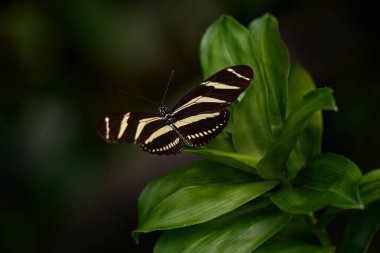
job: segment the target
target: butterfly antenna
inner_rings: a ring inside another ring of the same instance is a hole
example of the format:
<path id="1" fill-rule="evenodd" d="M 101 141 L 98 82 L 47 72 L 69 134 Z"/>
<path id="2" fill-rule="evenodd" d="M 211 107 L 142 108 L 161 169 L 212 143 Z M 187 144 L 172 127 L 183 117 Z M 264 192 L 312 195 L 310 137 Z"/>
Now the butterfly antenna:
<path id="1" fill-rule="evenodd" d="M 161 105 L 163 105 L 167 92 L 171 82 L 172 78 L 174 74 L 174 70 L 172 70 L 171 73 L 168 83 L 166 87 L 166 89 L 162 100 Z"/>
<path id="2" fill-rule="evenodd" d="M 159 103 L 156 102 L 152 100 L 136 94 L 128 91 L 126 91 L 122 89 L 118 89 L 118 92 L 124 93 L 130 95 L 134 96 L 138 98 L 154 104 L 158 106 L 159 106 Z"/>

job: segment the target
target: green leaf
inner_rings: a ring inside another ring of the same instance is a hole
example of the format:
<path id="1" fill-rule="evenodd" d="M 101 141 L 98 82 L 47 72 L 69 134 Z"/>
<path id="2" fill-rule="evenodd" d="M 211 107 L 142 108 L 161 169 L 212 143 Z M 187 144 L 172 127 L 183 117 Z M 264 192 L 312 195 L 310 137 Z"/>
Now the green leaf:
<path id="1" fill-rule="evenodd" d="M 305 96 L 299 108 L 292 113 L 285 122 L 281 135 L 270 145 L 266 154 L 260 161 L 257 166 L 257 171 L 260 176 L 266 179 L 277 179 L 282 178 L 285 174 L 286 165 L 290 152 L 294 147 L 298 137 L 305 128 L 312 115 L 317 111 L 322 109 L 331 110 L 336 110 L 336 107 L 334 99 L 332 95 L 332 90 L 328 88 L 320 88 L 322 89 L 317 89 L 310 92 Z"/>
<path id="2" fill-rule="evenodd" d="M 211 161 L 201 161 L 174 172 L 170 173 L 159 178 L 150 183 L 144 190 L 139 199 L 139 227 L 133 232 L 133 236 L 136 240 L 140 232 L 148 232 L 156 230 L 168 229 L 182 227 L 204 222 L 215 218 L 233 210 L 247 202 L 256 198 L 277 185 L 276 181 L 259 181 L 254 176 Z"/>
<path id="3" fill-rule="evenodd" d="M 277 192 L 271 196 L 271 200 L 281 209 L 286 212 L 293 214 L 306 214 L 320 209 L 328 205 L 332 205 L 337 199 L 334 195 L 329 192 L 325 192 L 315 191 L 310 189 L 304 188 L 284 188 Z"/>
<path id="4" fill-rule="evenodd" d="M 290 69 L 290 60 L 288 51 L 280 36 L 278 22 L 276 18 L 269 14 L 266 14 L 255 20 L 249 25 L 249 29 L 252 36 L 253 53 L 257 64 L 253 66 L 256 71 L 256 75 L 255 86 L 262 86 L 267 92 L 268 98 L 267 102 L 269 111 L 269 118 L 271 125 L 273 131 L 281 129 L 284 119 L 285 121 L 288 92 L 288 77 Z"/>
<path id="5" fill-rule="evenodd" d="M 237 153 L 233 146 L 230 133 L 224 131 L 218 135 L 219 136 L 205 146 L 201 147 L 193 148 L 189 147 L 184 149 L 185 152 L 189 152 L 199 154 L 204 157 L 237 169 L 245 171 L 251 173 L 257 174 L 255 168 L 258 161 L 252 157 L 245 155 Z"/>
<path id="6" fill-rule="evenodd" d="M 367 205 L 368 204 L 372 202 L 380 199 L 380 169 L 376 169 L 378 170 L 373 170 L 365 174 L 362 179 L 360 187 L 360 190 L 363 201 L 363 203 Z"/>
<path id="7" fill-rule="evenodd" d="M 288 176 L 292 179 L 303 166 L 317 155 L 319 155 L 321 150 L 322 132 L 323 123 L 322 120 L 322 112 L 316 111 L 311 117 L 304 131 L 300 135 L 294 148 L 291 153 L 288 164 Z M 302 103 L 303 97 L 309 92 L 315 89 L 315 84 L 309 73 L 299 63 L 292 62 L 289 77 L 289 87 L 288 108 L 287 115 L 299 108 Z"/>
<path id="8" fill-rule="evenodd" d="M 159 177 L 147 185 L 140 196 L 138 205 L 140 221 L 145 220 L 154 207 L 169 196 L 182 188 L 190 186 L 195 186 L 213 184 L 242 183 L 258 181 L 257 177 L 231 168 L 227 166 L 206 160 L 202 160 L 191 164 L 187 165 L 182 168 Z"/>
<path id="9" fill-rule="evenodd" d="M 145 221 L 141 224 L 137 230 L 139 232 L 147 232 L 156 230 L 177 228 L 187 226 L 204 222 L 227 213 L 249 201 L 261 195 L 275 186 L 278 182 L 270 181 L 265 182 L 243 183 L 235 184 L 211 185 L 193 186 L 182 188 L 171 195 L 154 208 Z"/>
<path id="10" fill-rule="evenodd" d="M 296 62 L 292 62 L 291 65 L 288 82 L 288 98 L 287 103 L 288 101 L 287 108 L 288 108 L 287 115 L 288 116 L 294 111 L 298 109 L 303 102 L 303 99 L 305 95 L 316 88 L 315 83 L 308 71 L 300 64 Z"/>
<path id="11" fill-rule="evenodd" d="M 208 28 L 201 41 L 200 50 L 200 58 L 204 76 L 207 77 L 213 74 L 219 70 L 233 65 L 244 64 L 253 67 L 253 55 L 251 49 L 251 39 L 247 29 L 236 21 L 233 17 L 227 16 L 222 16 Z"/>
<path id="12" fill-rule="evenodd" d="M 284 243 L 279 243 L 270 245 L 259 249 L 254 252 L 257 253 L 306 253 L 304 252 L 311 253 L 331 253 L 335 252 L 335 248 L 333 247 L 321 247 L 316 245 L 300 242 L 282 242 Z"/>
<path id="13" fill-rule="evenodd" d="M 284 188 L 272 195 L 271 200 L 281 209 L 290 213 L 299 214 L 312 212 L 328 205 L 344 208 L 363 208 L 359 193 L 359 183 L 361 179 L 361 173 L 359 169 L 353 162 L 342 156 L 331 154 L 323 154 L 319 156 L 300 172 L 295 181 L 301 186 Z"/>
<path id="14" fill-rule="evenodd" d="M 363 175 L 360 185 L 359 189 L 363 204 L 366 206 L 371 203 L 380 199 L 380 169 L 376 169 L 378 170 L 373 170 Z M 323 213 L 319 218 L 318 222 L 320 227 L 327 227 L 330 222 L 345 211 L 345 209 L 335 207 L 331 207 L 326 210 Z"/>
<path id="15" fill-rule="evenodd" d="M 235 127 L 232 138 L 235 147 L 238 152 L 251 155 L 257 159 L 262 158 L 273 139 L 273 135 L 276 136 L 281 128 L 286 115 L 287 87 L 290 61 L 287 50 L 281 39 L 278 28 L 278 21 L 272 16 L 267 14 L 253 21 L 249 27 L 251 38 L 253 57 L 253 68 L 255 75 L 252 86 L 247 90 L 245 95 L 241 102 L 234 108 L 232 120 Z"/>
<path id="16" fill-rule="evenodd" d="M 257 174 L 255 167 L 258 161 L 254 158 L 250 156 L 234 152 L 230 152 L 221 150 L 207 148 L 190 148 L 184 149 L 188 152 L 199 154 L 204 157 L 229 166 L 249 173 Z"/>
<path id="17" fill-rule="evenodd" d="M 250 205 L 244 206 L 232 212 L 212 221 L 203 224 L 180 229 L 171 230 L 164 233 L 161 237 L 156 245 L 154 253 L 174 253 L 181 252 L 185 253 L 190 252 L 204 253 L 237 252 L 242 253 L 251 252 L 268 239 L 284 227 L 290 220 L 291 216 L 277 210 L 267 211 L 254 211 L 255 207 L 254 202 Z"/>
<path id="18" fill-rule="evenodd" d="M 345 232 L 345 236 L 342 249 L 342 252 L 349 253 L 366 253 L 369 246 L 373 237 L 380 227 L 380 200 L 374 202 L 367 206 L 365 210 L 358 210 L 353 213 L 350 219 Z"/>
<path id="19" fill-rule="evenodd" d="M 359 186 L 362 176 L 360 169 L 350 160 L 343 156 L 330 153 L 326 153 L 317 157 L 306 167 L 300 172 L 298 183 L 299 183 L 310 189 L 321 191 L 329 191 L 345 199 L 354 205 L 350 207 L 357 207 L 362 206 L 361 200 L 359 194 Z"/>

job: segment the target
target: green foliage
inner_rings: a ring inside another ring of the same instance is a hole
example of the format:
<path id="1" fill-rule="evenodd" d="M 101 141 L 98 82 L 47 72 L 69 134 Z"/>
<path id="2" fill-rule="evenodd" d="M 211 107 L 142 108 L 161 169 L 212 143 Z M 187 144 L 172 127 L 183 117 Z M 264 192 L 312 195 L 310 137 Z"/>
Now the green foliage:
<path id="1" fill-rule="evenodd" d="M 202 223 L 213 219 L 231 211 L 263 194 L 277 185 L 277 181 L 263 181 L 254 176 L 211 161 L 201 161 L 190 165 L 180 170 L 164 176 L 154 181 L 148 185 L 141 196 L 139 206 L 140 221 L 139 228 L 133 233 L 136 239 L 139 232 L 148 232 L 157 230 L 177 228 Z"/>
<path id="2" fill-rule="evenodd" d="M 266 210 L 263 208 L 257 211 L 256 202 L 252 203 L 202 225 L 166 231 L 156 245 L 155 252 L 159 253 L 178 252 L 180 249 L 184 249 L 179 252 L 203 252 L 207 253 L 230 252 L 251 252 L 286 225 L 292 217 L 288 214 L 275 210 Z"/>
<path id="3" fill-rule="evenodd" d="M 298 186 L 286 187 L 271 195 L 272 201 L 281 209 L 289 213 L 302 214 L 306 214 L 310 212 L 316 211 L 326 206 L 333 206 L 345 208 L 363 208 L 359 194 L 359 184 L 361 177 L 361 173 L 354 163 L 344 157 L 333 154 L 322 154 L 317 157 L 304 168 L 300 172 L 294 181 Z"/>
<path id="4" fill-rule="evenodd" d="M 353 209 L 353 214 L 348 224 L 343 245 L 345 252 L 365 252 L 374 234 L 380 226 L 380 170 L 373 171 L 363 176 L 359 168 L 350 160 L 340 155 L 321 153 L 322 129 L 322 110 L 337 111 L 331 88 L 315 88 L 314 82 L 306 70 L 299 64 L 291 61 L 287 49 L 280 36 L 277 19 L 267 14 L 255 20 L 246 28 L 229 16 L 223 16 L 209 27 L 201 42 L 200 54 L 203 71 L 206 77 L 220 69 L 237 64 L 245 64 L 251 66 L 255 74 L 251 85 L 230 108 L 231 118 L 226 129 L 211 143 L 200 148 L 185 150 L 201 155 L 205 159 L 160 177 L 149 184 L 142 193 L 139 200 L 139 225 L 132 235 L 137 241 L 140 234 L 158 230 L 165 230 L 154 248 L 154 252 L 257 252 L 261 253 L 272 252 L 295 253 L 299 252 L 324 253 L 334 252 L 335 248 L 330 242 L 327 227 L 331 220 L 348 209 Z"/>

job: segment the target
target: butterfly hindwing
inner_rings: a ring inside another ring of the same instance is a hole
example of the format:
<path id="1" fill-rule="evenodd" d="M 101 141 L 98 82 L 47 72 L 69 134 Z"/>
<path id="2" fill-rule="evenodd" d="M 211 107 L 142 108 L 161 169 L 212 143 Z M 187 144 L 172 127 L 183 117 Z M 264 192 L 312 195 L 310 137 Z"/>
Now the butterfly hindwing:
<path id="1" fill-rule="evenodd" d="M 172 127 L 168 125 L 165 125 L 152 132 L 148 131 L 144 131 L 142 138 L 144 140 L 141 144 L 142 149 L 152 154 L 163 155 L 173 155 L 181 152 L 183 147 L 182 141 L 178 134 L 174 131 Z"/>
<path id="2" fill-rule="evenodd" d="M 174 125 L 179 131 L 183 138 L 185 138 L 190 146 L 198 146 L 205 145 L 217 136 L 224 128 L 227 125 L 229 117 L 229 112 L 226 110 L 221 110 L 223 111 L 206 112 L 199 114 L 182 118 L 177 121 Z"/>

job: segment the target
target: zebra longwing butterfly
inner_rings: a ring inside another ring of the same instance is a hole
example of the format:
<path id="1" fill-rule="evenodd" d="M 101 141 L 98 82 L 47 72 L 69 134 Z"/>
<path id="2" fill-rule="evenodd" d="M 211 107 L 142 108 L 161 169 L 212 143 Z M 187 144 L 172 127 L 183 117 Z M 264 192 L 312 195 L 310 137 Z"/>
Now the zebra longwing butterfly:
<path id="1" fill-rule="evenodd" d="M 163 155 L 174 155 L 180 153 L 185 145 L 193 147 L 203 145 L 209 142 L 219 134 L 227 124 L 229 117 L 229 112 L 226 108 L 247 88 L 253 78 L 253 72 L 250 67 L 243 65 L 236 65 L 224 69 L 211 76 L 199 85 L 195 87 L 185 96 L 170 110 L 164 105 L 158 106 L 159 114 L 140 112 L 130 112 L 123 114 L 117 114 L 109 115 L 99 122 L 98 127 L 98 131 L 105 141 L 112 143 L 124 142 L 137 144 L 141 146 L 143 150 L 152 154 Z"/>

